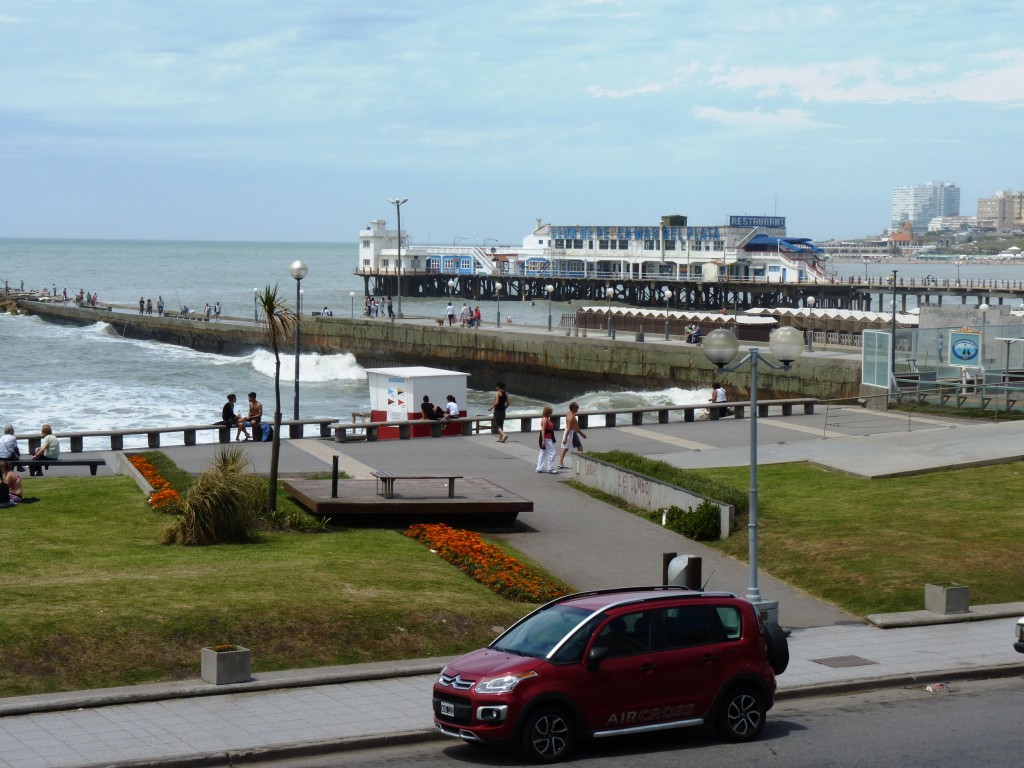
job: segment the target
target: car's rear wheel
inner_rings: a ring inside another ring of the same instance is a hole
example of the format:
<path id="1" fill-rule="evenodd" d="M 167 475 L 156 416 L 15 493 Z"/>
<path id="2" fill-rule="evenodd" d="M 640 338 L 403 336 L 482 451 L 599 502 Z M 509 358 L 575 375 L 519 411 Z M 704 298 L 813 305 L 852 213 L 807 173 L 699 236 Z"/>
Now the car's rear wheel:
<path id="1" fill-rule="evenodd" d="M 783 629 L 775 621 L 764 621 L 766 633 L 769 661 L 776 675 L 782 674 L 788 666 L 790 658 L 787 638 Z"/>
<path id="2" fill-rule="evenodd" d="M 766 708 L 762 698 L 752 687 L 740 686 L 730 690 L 722 702 L 718 717 L 718 729 L 725 739 L 735 742 L 751 741 L 759 735 L 764 726 L 766 713 Z"/>
<path id="3" fill-rule="evenodd" d="M 524 724 L 521 740 L 521 748 L 526 758 L 539 763 L 551 763 L 563 759 L 571 750 L 575 743 L 575 727 L 564 710 L 556 706 L 542 705 L 530 714 Z"/>

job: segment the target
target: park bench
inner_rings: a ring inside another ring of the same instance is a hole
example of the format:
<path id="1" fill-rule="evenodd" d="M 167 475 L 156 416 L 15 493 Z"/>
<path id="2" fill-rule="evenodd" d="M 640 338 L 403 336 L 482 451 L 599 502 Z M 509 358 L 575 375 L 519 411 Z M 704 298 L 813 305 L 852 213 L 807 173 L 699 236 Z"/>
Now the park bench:
<path id="1" fill-rule="evenodd" d="M 447 475 L 399 474 L 388 471 L 372 471 L 371 475 L 377 479 L 377 494 L 388 499 L 394 498 L 394 484 L 396 480 L 439 480 L 446 479 L 448 483 L 448 498 L 454 498 L 454 479 L 461 479 L 463 475 Z"/>
<path id="2" fill-rule="evenodd" d="M 59 467 L 76 466 L 88 466 L 90 470 L 90 475 L 96 476 L 98 467 L 106 465 L 106 461 L 102 459 L 31 459 L 29 460 L 17 460 L 15 463 L 19 466 L 25 466 L 30 468 L 47 468 L 55 466 Z"/>

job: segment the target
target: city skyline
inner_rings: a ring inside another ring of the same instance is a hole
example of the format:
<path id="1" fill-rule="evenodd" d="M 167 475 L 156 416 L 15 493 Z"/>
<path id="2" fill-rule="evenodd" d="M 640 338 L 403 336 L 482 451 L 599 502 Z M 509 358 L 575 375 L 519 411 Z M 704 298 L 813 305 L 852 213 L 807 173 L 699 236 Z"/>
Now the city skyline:
<path id="1" fill-rule="evenodd" d="M 662 215 L 683 214 L 694 225 L 720 225 L 733 215 L 785 215 L 789 234 L 817 239 L 874 236 L 889 226 L 894 188 L 941 178 L 961 188 L 961 212 L 972 214 L 979 198 L 1022 185 L 1016 124 L 1024 104 L 1024 6 L 999 0 L 902 5 L 825 5 L 799 0 L 779 8 L 748 1 L 705 4 L 667 0 L 597 0 L 445 5 L 410 0 L 380 7 L 314 0 L 300 4 L 111 2 L 99 4 L 10 0 L 0 12 L 0 162 L 5 181 L 0 194 L 0 236 L 352 242 L 371 219 L 395 220 L 388 198 L 403 197 L 402 226 L 413 242 L 520 242 L 538 219 L 555 224 L 656 224 Z"/>

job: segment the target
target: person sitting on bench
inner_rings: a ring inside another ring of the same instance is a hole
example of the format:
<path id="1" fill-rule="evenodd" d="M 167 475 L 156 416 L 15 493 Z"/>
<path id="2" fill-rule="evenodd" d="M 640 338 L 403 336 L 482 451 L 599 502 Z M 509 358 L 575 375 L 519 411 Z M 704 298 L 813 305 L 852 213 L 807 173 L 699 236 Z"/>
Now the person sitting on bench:
<path id="1" fill-rule="evenodd" d="M 687 338 L 687 343 L 695 344 L 699 344 L 702 334 L 701 328 L 699 324 L 694 324 L 690 326 Z"/>
<path id="2" fill-rule="evenodd" d="M 33 459 L 44 459 L 52 461 L 59 460 L 60 454 L 60 448 L 58 439 L 53 435 L 51 426 L 48 424 L 42 424 L 41 431 L 43 438 L 40 447 L 33 453 Z M 44 469 L 40 466 L 31 466 L 29 475 L 42 476 Z"/>
<path id="3" fill-rule="evenodd" d="M 433 405 L 430 401 L 429 395 L 424 395 L 421 405 L 421 412 L 424 419 L 436 420 L 441 418 L 444 416 L 445 412 L 443 408 Z"/>

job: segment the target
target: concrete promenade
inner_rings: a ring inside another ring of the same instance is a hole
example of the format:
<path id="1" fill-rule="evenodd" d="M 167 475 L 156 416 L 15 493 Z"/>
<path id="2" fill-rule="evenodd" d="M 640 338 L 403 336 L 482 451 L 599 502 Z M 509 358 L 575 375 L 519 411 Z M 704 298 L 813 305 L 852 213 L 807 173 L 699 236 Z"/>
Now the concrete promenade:
<path id="1" fill-rule="evenodd" d="M 430 685 L 444 659 L 423 660 L 256 674 L 249 684 L 215 687 L 197 680 L 0 700 L 0 768 L 101 765 L 226 765 L 230 755 L 296 756 L 431 736 Z M 536 435 L 511 433 L 508 443 L 499 444 L 490 436 L 338 444 L 317 438 L 282 442 L 282 473 L 324 472 L 335 454 L 348 474 L 366 478 L 370 469 L 445 471 L 456 465 L 464 475 L 485 477 L 535 501 L 535 511 L 520 515 L 521 529 L 500 536 L 579 589 L 659 582 L 662 552 L 702 555 L 709 589 L 745 593 L 746 566 L 570 489 L 556 475 L 534 474 Z M 890 617 L 901 629 L 879 629 L 762 574 L 759 583 L 765 598 L 779 601 L 781 623 L 791 628 L 791 666 L 779 679 L 781 697 L 927 682 L 1024 673 L 1024 657 L 1012 650 L 1012 628 L 1024 604 L 972 608 L 971 622 L 921 626 L 921 616 Z M 1017 459 L 1024 444 L 1024 422 L 969 423 L 847 408 L 822 408 L 817 414 L 759 419 L 760 463 L 808 459 L 844 471 L 874 476 Z M 747 464 L 749 421 L 725 420 L 588 429 L 587 450 L 621 448 L 691 467 Z M 200 472 L 217 445 L 164 448 L 185 469 Z M 258 471 L 267 468 L 270 445 L 245 445 Z"/>

